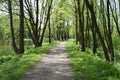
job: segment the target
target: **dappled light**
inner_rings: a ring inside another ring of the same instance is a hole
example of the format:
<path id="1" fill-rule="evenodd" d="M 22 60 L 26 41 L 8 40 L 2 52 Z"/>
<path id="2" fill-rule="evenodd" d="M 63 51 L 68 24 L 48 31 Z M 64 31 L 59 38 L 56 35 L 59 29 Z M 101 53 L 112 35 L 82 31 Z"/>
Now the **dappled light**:
<path id="1" fill-rule="evenodd" d="M 33 69 L 26 73 L 26 76 L 24 80 L 34 79 L 35 80 L 54 80 L 52 79 L 57 80 L 74 80 L 73 77 L 72 73 L 73 75 L 73 73 L 70 66 L 69 59 L 67 58 L 67 54 L 65 48 L 65 43 L 60 43 L 62 44 L 59 44 L 51 49 L 50 50 L 46 56 L 39 62 L 33 67 Z"/>
<path id="2" fill-rule="evenodd" d="M 120 80 L 120 0 L 0 0 L 0 80 Z"/>

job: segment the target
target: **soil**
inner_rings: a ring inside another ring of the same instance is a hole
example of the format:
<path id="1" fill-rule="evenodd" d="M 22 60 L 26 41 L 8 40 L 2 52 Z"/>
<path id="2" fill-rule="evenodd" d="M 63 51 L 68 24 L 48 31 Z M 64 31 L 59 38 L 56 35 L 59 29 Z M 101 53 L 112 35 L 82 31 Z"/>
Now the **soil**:
<path id="1" fill-rule="evenodd" d="M 40 60 L 31 70 L 27 72 L 24 79 L 22 80 L 75 80 L 73 74 L 70 64 L 70 61 L 67 55 L 66 50 L 65 42 L 63 42 L 59 43 L 59 44 L 55 46 L 51 49 L 50 50 L 47 55 Z"/>

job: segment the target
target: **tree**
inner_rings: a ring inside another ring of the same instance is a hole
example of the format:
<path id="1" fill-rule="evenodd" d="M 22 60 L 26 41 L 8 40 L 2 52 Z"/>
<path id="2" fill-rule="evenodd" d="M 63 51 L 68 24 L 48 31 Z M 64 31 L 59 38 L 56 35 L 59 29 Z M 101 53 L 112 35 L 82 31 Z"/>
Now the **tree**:
<path id="1" fill-rule="evenodd" d="M 14 28 L 13 23 L 13 19 L 12 6 L 12 0 L 8 0 L 8 6 L 9 10 L 10 22 L 11 33 L 12 39 L 12 45 L 15 52 L 19 54 L 24 52 L 24 11 L 23 4 L 23 0 L 19 0 L 20 6 L 20 25 L 19 28 L 20 26 L 20 30 L 19 37 L 20 37 L 19 40 L 19 48 L 17 48 L 15 40 Z"/>
<path id="2" fill-rule="evenodd" d="M 27 12 L 27 16 L 25 16 L 27 24 L 28 29 L 31 36 L 33 42 L 36 48 L 37 47 L 42 46 L 43 39 L 46 29 L 47 25 L 49 21 L 50 15 L 49 14 L 51 10 L 53 0 L 45 0 L 41 1 L 41 7 L 39 6 L 40 2 L 39 0 L 34 1 L 35 4 L 33 4 L 32 0 L 25 0 L 25 4 L 26 4 L 25 8 Z M 40 10 L 42 11 L 39 11 Z"/>
<path id="3" fill-rule="evenodd" d="M 95 14 L 93 6 L 93 4 L 91 5 L 88 0 L 84 0 L 88 9 L 89 9 L 91 14 L 92 24 L 94 25 L 95 29 L 96 32 L 98 36 L 102 46 L 104 52 L 105 58 L 107 61 L 110 61 L 107 48 L 106 46 L 103 38 L 98 27 Z"/>
<path id="4" fill-rule="evenodd" d="M 84 40 L 85 42 L 84 37 L 84 19 L 83 21 L 81 20 L 85 18 L 84 17 L 82 14 L 83 14 L 84 10 L 84 4 L 83 2 L 83 6 L 81 10 L 81 4 L 80 6 L 81 3 L 80 2 L 82 1 L 78 0 L 77 1 L 77 6 L 79 19 L 79 34 L 80 38 L 79 36 L 80 40 L 79 38 L 81 44 L 81 48 L 82 46 L 81 51 L 85 51 L 85 44 Z M 81 12 L 82 12 L 82 13 L 81 14 Z M 83 16 L 83 17 L 82 18 L 82 16 Z"/>
<path id="5" fill-rule="evenodd" d="M 108 24 L 107 28 L 108 32 L 107 30 L 108 34 L 107 32 L 108 40 L 108 49 L 111 56 L 111 61 L 114 61 L 114 50 L 112 40 L 112 36 L 110 35 L 112 35 L 110 23 L 110 13 L 109 8 L 110 10 L 109 5 L 110 7 L 110 2 L 111 1 L 107 0 L 107 18 Z"/>
<path id="6" fill-rule="evenodd" d="M 51 15 L 52 20 L 51 18 L 51 24 L 53 24 L 53 29 L 54 27 L 53 31 L 56 33 L 52 33 L 54 38 L 55 39 L 61 41 L 68 40 L 70 36 L 70 31 L 69 33 L 70 29 L 72 20 L 72 14 L 71 13 L 72 9 L 71 2 L 70 2 L 67 0 L 61 0 L 59 1 L 55 1 L 52 12 L 52 17 Z M 52 29 L 52 26 L 51 27 Z"/>
<path id="7" fill-rule="evenodd" d="M 50 23 L 51 19 L 49 17 L 49 25 L 48 23 L 49 31 L 49 43 L 51 43 L 51 24 Z M 50 17 L 50 12 L 49 15 Z"/>

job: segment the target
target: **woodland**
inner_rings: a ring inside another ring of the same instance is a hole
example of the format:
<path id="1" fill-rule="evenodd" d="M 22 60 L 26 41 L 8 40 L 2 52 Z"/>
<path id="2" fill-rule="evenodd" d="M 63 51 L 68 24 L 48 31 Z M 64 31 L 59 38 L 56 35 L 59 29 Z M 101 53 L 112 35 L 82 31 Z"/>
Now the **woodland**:
<path id="1" fill-rule="evenodd" d="M 38 61 L 46 54 L 49 49 L 60 42 L 66 42 L 66 46 L 67 50 L 75 76 L 75 80 L 120 80 L 120 25 L 120 0 L 0 0 L 0 80 L 21 80 L 26 72 Z"/>

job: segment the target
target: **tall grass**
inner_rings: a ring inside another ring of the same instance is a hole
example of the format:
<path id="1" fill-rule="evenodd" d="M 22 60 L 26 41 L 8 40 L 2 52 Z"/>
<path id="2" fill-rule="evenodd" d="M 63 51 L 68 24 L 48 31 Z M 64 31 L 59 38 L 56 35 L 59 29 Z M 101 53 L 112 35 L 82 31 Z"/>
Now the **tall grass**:
<path id="1" fill-rule="evenodd" d="M 42 47 L 36 48 L 35 49 L 30 47 L 26 47 L 26 50 L 24 54 L 22 55 L 14 55 L 16 54 L 12 51 L 14 50 L 9 49 L 5 50 L 1 50 L 0 53 L 0 80 L 22 80 L 22 79 L 24 76 L 25 72 L 29 70 L 29 68 L 30 70 L 32 66 L 44 56 L 45 56 L 45 52 L 46 54 L 48 50 L 54 45 L 56 44 L 54 43 L 51 44 L 45 43 Z"/>
<path id="2" fill-rule="evenodd" d="M 79 47 L 77 46 L 72 42 L 67 42 L 67 47 L 69 58 L 71 59 L 71 63 L 74 71 L 75 73 L 75 79 L 78 80 L 120 80 L 120 64 L 119 62 L 111 63 L 107 62 L 102 58 L 98 56 L 94 56 L 91 50 L 86 50 L 86 52 L 80 52 Z"/>

